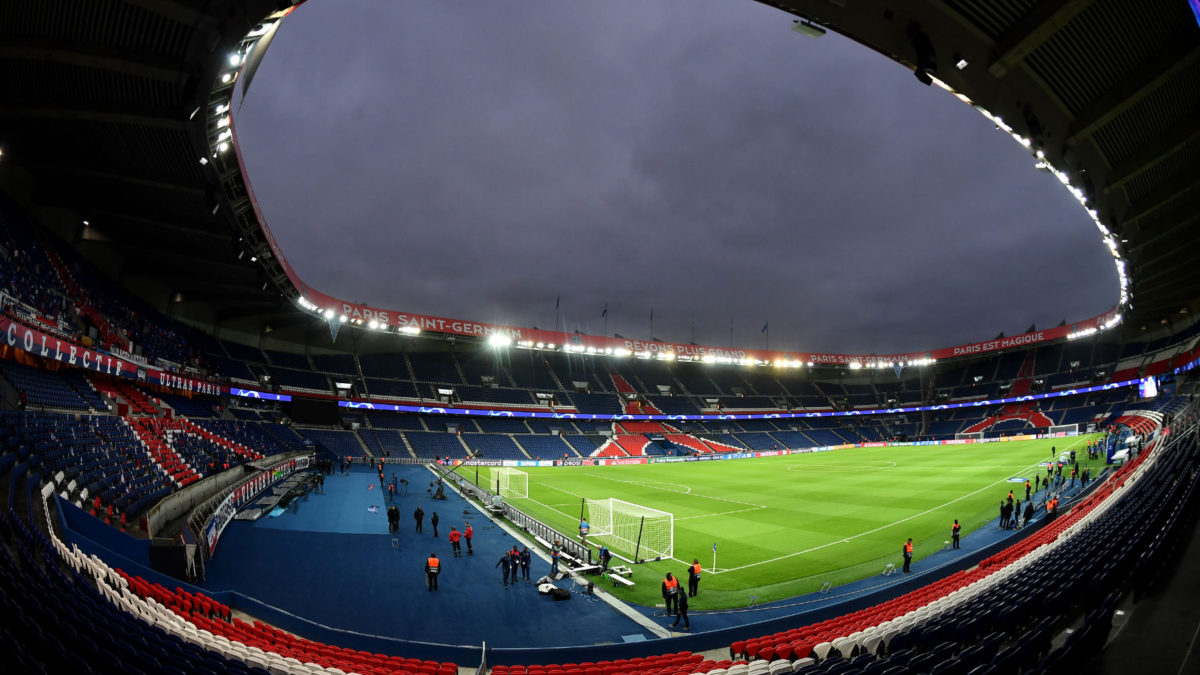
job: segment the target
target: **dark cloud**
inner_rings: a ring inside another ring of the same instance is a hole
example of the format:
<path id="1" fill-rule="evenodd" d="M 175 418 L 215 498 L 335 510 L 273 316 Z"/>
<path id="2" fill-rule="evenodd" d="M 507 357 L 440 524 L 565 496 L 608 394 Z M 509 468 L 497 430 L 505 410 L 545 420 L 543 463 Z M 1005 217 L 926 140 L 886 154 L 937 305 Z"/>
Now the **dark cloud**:
<path id="1" fill-rule="evenodd" d="M 975 112 L 885 58 L 834 34 L 814 41 L 789 32 L 790 17 L 756 3 L 614 2 L 600 3 L 502 2 L 457 4 L 391 1 L 309 3 L 286 21 L 238 117 L 239 136 L 257 196 L 288 257 L 308 283 L 337 296 L 399 310 L 551 328 L 559 295 L 566 326 L 600 333 L 602 307 L 609 303 L 608 331 L 647 338 L 651 309 L 658 338 L 726 343 L 732 318 L 736 344 L 761 347 L 760 326 L 769 320 L 772 347 L 826 351 L 892 351 L 940 347 L 1097 314 L 1113 305 L 1116 274 L 1092 224 L 1052 177 L 1035 171 L 1030 155 Z"/>

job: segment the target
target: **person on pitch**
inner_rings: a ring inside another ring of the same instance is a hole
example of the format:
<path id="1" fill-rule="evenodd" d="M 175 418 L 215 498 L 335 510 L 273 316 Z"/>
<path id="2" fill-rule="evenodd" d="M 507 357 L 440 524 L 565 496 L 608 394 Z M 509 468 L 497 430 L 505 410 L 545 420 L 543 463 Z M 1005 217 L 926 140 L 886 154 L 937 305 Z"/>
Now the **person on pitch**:
<path id="1" fill-rule="evenodd" d="M 693 558 L 693 562 L 688 568 L 688 591 L 687 595 L 694 597 L 698 595 L 698 585 L 700 581 L 701 573 L 701 566 L 697 558 Z M 685 610 L 685 622 L 686 620 L 686 608 Z"/>

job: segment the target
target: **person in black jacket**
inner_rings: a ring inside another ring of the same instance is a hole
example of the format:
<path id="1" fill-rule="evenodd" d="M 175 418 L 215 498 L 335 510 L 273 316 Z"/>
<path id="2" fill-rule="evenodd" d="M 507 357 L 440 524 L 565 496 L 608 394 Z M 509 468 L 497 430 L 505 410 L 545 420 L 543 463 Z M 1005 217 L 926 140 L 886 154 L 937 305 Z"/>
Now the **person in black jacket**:
<path id="1" fill-rule="evenodd" d="M 514 577 L 513 580 L 515 583 L 515 570 L 512 569 L 511 564 L 511 559 L 508 551 L 504 552 L 495 567 L 501 568 L 503 578 L 504 588 L 507 589 L 510 583 L 510 576 Z"/>
<path id="2" fill-rule="evenodd" d="M 438 528 L 439 518 L 437 512 L 433 512 L 430 520 L 433 530 L 433 537 L 436 538 L 438 537 Z"/>
<path id="3" fill-rule="evenodd" d="M 413 516 L 416 524 L 415 531 L 418 532 L 423 532 L 423 528 L 424 512 L 422 508 L 418 505 L 414 512 Z"/>
<path id="4" fill-rule="evenodd" d="M 524 547 L 520 553 L 519 558 L 520 567 L 523 579 L 526 583 L 530 583 L 531 554 L 527 547 Z M 514 575 L 514 582 L 515 580 L 515 573 Z"/>
<path id="5" fill-rule="evenodd" d="M 678 592 L 676 595 L 676 617 L 674 622 L 671 626 L 673 629 L 677 627 L 681 618 L 684 622 L 684 630 L 690 630 L 690 621 L 687 614 L 688 606 L 688 593 Z"/>

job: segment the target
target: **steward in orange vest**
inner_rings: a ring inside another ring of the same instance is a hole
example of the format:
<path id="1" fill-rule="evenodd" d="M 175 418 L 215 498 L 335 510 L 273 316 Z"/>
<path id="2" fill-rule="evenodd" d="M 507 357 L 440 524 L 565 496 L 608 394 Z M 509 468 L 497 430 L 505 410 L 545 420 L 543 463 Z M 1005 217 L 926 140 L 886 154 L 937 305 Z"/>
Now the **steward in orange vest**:
<path id="1" fill-rule="evenodd" d="M 668 614 L 674 614 L 676 610 L 676 605 L 679 588 L 678 587 L 678 581 L 671 572 L 667 572 L 661 588 L 662 593 Z"/>
<path id="2" fill-rule="evenodd" d="M 429 590 L 434 591 L 438 590 L 438 577 L 440 573 L 440 562 L 435 553 L 431 552 L 426 564 L 425 569 L 427 579 L 427 583 Z"/>

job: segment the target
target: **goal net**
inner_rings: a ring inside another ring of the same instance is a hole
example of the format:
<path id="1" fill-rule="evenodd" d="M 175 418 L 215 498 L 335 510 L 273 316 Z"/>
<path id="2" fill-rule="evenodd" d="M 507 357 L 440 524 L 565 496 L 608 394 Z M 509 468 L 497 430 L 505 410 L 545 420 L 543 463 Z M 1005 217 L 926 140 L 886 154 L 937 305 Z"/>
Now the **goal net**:
<path id="1" fill-rule="evenodd" d="M 963 432 L 955 434 L 955 440 L 963 440 L 968 439 L 983 440 L 984 436 L 983 431 L 977 432 Z"/>
<path id="2" fill-rule="evenodd" d="M 629 556 L 636 562 L 649 559 L 668 558 L 673 556 L 673 514 L 663 511 L 613 498 L 598 500 L 586 500 L 590 529 L 589 538 L 601 541 L 615 550 Z"/>
<path id="3" fill-rule="evenodd" d="M 492 470 L 496 481 L 497 493 L 501 496 L 508 499 L 519 498 L 528 498 L 528 473 L 513 468 L 497 467 Z"/>
<path id="4" fill-rule="evenodd" d="M 1065 424 L 1061 425 L 1054 425 L 1049 428 L 1048 433 L 1051 435 L 1075 435 L 1079 433 L 1078 424 Z"/>

